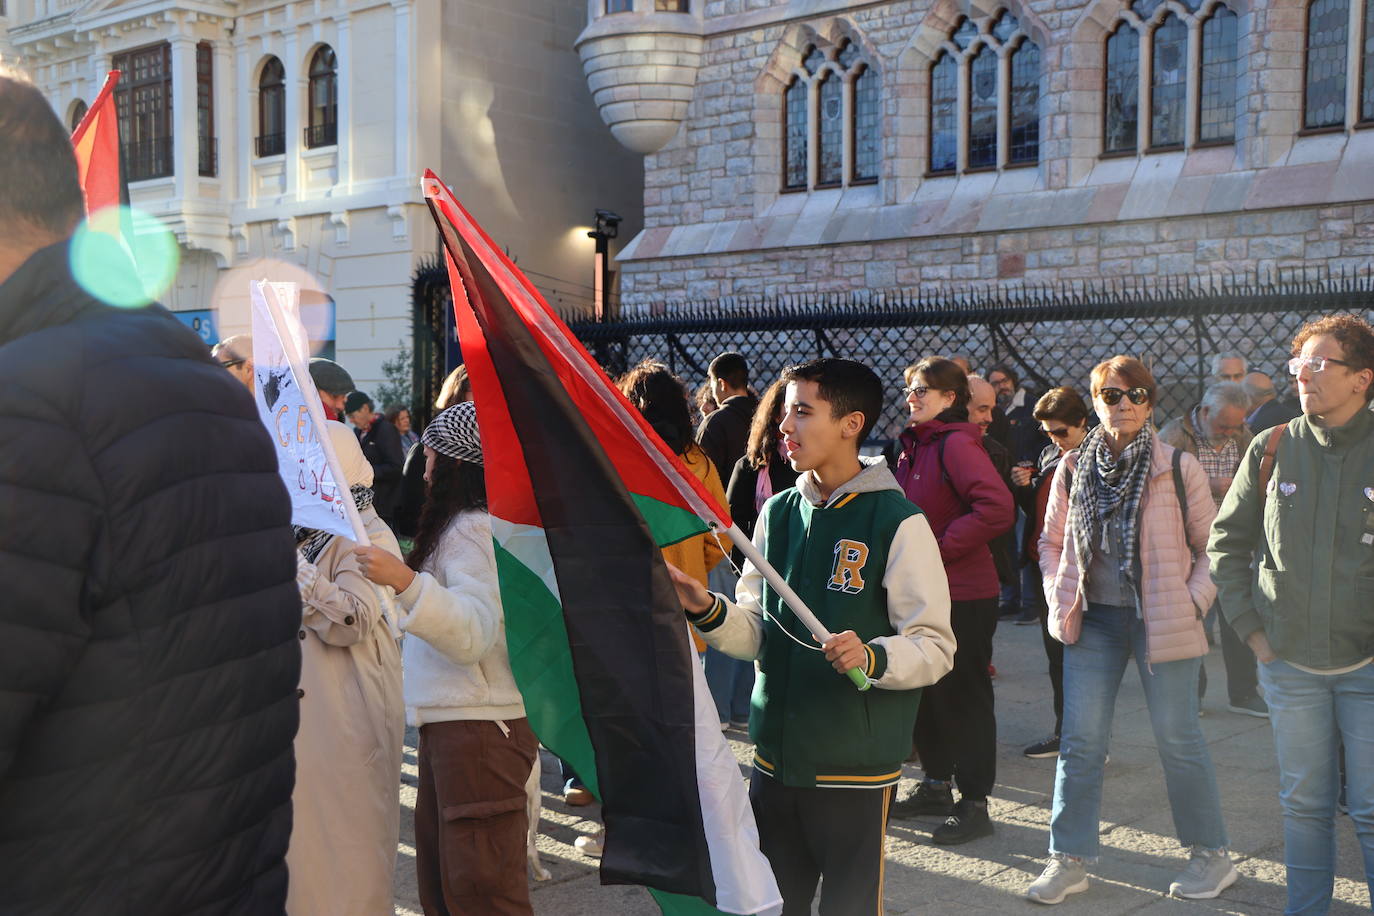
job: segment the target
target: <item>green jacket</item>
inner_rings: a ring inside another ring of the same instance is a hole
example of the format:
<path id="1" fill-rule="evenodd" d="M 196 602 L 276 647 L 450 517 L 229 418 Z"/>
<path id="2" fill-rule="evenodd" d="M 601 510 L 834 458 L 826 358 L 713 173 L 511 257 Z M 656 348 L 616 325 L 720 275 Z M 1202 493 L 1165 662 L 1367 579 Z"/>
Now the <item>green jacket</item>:
<path id="1" fill-rule="evenodd" d="M 719 596 L 710 611 L 690 618 L 708 643 L 735 657 L 759 660 L 749 731 L 756 746 L 755 766 L 788 786 L 878 787 L 895 783 L 908 753 L 922 685 L 932 684 L 951 669 L 955 642 L 950 628 L 948 587 L 935 538 L 925 517 L 905 497 L 881 459 L 876 459 L 821 505 L 811 475 L 766 502 L 755 530 L 754 544 L 832 634 L 852 629 L 867 646 L 866 671 L 876 689 L 860 692 L 824 658 L 810 634 L 749 562 L 737 588 L 738 604 Z"/>
<path id="2" fill-rule="evenodd" d="M 1278 657 L 1313 668 L 1339 668 L 1374 656 L 1374 415 L 1364 409 L 1342 428 L 1330 429 L 1314 426 L 1304 415 L 1289 422 L 1280 443 L 1265 499 L 1259 491 L 1259 469 L 1269 433 L 1254 437 L 1214 523 L 1208 551 L 1223 613 L 1241 639 L 1262 628 Z"/>

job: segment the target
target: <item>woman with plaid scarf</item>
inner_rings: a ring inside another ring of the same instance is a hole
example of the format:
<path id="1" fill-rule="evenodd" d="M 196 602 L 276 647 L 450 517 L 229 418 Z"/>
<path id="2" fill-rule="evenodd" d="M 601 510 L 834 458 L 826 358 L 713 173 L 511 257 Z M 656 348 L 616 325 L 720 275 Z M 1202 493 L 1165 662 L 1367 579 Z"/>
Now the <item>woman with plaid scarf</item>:
<path id="1" fill-rule="evenodd" d="M 1039 548 L 1052 635 L 1064 644 L 1064 715 L 1051 821 L 1050 861 L 1026 894 L 1033 901 L 1052 905 L 1089 887 L 1085 865 L 1096 860 L 1103 775 L 1116 697 L 1126 666 L 1133 659 L 1142 682 L 1164 772 L 1169 803 L 1180 842 L 1191 850 L 1190 862 L 1169 887 L 1170 895 L 1210 899 L 1235 882 L 1213 765 L 1198 722 L 1197 676 L 1206 645 L 1201 616 L 1215 598 L 1205 548 L 1215 510 L 1206 475 L 1195 458 L 1159 441 L 1150 419 L 1158 391 L 1150 371 L 1135 358 L 1116 356 L 1094 367 L 1091 376 L 1092 405 L 1101 422 L 1059 465 L 1053 483 Z"/>

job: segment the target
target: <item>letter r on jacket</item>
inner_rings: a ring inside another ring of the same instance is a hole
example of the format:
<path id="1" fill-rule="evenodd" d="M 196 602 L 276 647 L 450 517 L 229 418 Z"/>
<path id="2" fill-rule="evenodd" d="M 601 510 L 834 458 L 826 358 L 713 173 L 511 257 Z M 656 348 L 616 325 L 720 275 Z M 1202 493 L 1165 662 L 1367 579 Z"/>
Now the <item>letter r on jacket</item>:
<path id="1" fill-rule="evenodd" d="M 865 585 L 862 573 L 862 569 L 869 555 L 869 548 L 864 543 L 847 539 L 840 539 L 834 547 L 835 561 L 831 577 L 827 585 L 828 589 L 855 595 L 862 591 Z"/>

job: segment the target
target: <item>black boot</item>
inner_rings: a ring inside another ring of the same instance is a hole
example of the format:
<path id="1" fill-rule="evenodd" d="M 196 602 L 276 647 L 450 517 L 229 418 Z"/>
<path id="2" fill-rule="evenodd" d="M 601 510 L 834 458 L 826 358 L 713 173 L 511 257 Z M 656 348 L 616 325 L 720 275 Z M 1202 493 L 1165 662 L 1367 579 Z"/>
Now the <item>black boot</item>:
<path id="1" fill-rule="evenodd" d="M 944 781 L 924 779 L 918 784 L 916 789 L 908 798 L 893 805 L 891 815 L 903 819 L 921 816 L 950 816 L 955 807 L 950 784 Z"/>
<path id="2" fill-rule="evenodd" d="M 954 808 L 953 812 L 940 827 L 936 828 L 932 835 L 933 842 L 940 845 L 957 845 L 993 834 L 993 829 L 988 812 L 986 800 L 973 800 L 962 797 Z"/>

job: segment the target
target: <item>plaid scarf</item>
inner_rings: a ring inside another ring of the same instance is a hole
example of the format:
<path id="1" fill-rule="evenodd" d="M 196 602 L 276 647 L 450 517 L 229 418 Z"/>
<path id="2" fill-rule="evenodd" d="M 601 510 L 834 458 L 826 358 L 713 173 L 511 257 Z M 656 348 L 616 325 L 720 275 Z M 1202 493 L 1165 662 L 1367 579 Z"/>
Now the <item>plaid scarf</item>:
<path id="1" fill-rule="evenodd" d="M 335 535 L 331 532 L 299 526 L 293 526 L 298 548 L 309 563 L 315 563 L 320 553 Z M 356 506 L 361 511 L 373 505 L 374 491 L 370 488 L 356 483 L 349 488 Z"/>
<path id="2" fill-rule="evenodd" d="M 1096 548 L 1105 545 L 1109 520 L 1119 515 L 1124 533 L 1122 548 L 1126 580 L 1134 592 L 1140 584 L 1135 581 L 1136 537 L 1139 505 L 1148 479 L 1155 438 L 1154 428 L 1148 422 L 1117 458 L 1111 454 L 1101 425 L 1089 432 L 1079 447 L 1069 514 L 1081 573 L 1086 578 Z"/>

